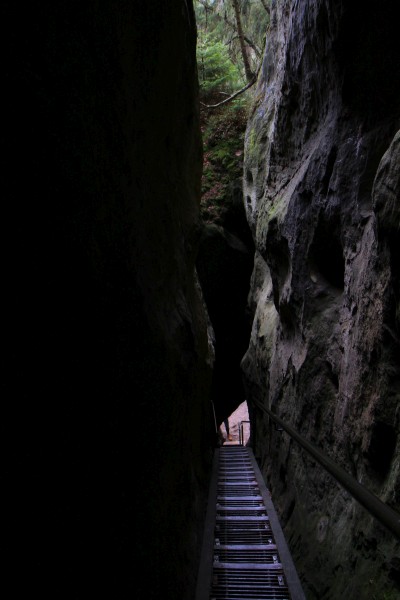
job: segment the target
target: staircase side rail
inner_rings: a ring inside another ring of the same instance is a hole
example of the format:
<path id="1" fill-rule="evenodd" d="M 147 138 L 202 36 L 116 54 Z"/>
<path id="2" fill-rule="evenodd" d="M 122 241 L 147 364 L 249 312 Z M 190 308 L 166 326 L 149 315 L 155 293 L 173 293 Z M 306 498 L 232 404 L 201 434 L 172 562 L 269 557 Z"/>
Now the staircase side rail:
<path id="1" fill-rule="evenodd" d="M 400 539 L 400 514 L 387 505 L 332 460 L 304 438 L 294 429 L 269 409 L 257 401 L 251 400 L 254 405 L 269 416 L 273 421 L 281 427 L 320 464 L 334 477 L 339 484 L 343 487 L 373 516 L 391 532 Z"/>
<path id="2" fill-rule="evenodd" d="M 196 589 L 196 600 L 209 600 L 209 595 L 211 587 L 211 579 L 213 570 L 214 542 L 214 529 L 217 509 L 216 504 L 218 481 L 219 449 L 215 449 L 209 491 L 202 546 L 201 556 Z"/>
<path id="3" fill-rule="evenodd" d="M 267 487 L 253 453 L 251 449 L 248 449 L 250 458 L 252 462 L 254 471 L 269 519 L 271 527 L 279 553 L 281 563 L 284 571 L 287 584 L 290 591 L 291 600 L 306 600 L 291 554 L 282 529 L 274 506 L 272 500 L 271 495 Z"/>

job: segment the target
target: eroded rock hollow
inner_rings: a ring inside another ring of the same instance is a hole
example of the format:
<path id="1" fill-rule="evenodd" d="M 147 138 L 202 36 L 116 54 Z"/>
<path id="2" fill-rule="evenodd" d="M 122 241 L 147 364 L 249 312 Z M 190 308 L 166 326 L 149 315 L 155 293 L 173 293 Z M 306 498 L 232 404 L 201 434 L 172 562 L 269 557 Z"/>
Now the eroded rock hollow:
<path id="1" fill-rule="evenodd" d="M 242 362 L 248 399 L 253 398 L 268 406 L 394 509 L 399 511 L 400 451 L 400 321 L 399 236 L 400 225 L 399 48 L 395 23 L 395 2 L 333 2 L 326 0 L 307 0 L 295 3 L 281 0 L 273 3 L 265 56 L 246 135 L 244 185 L 245 203 L 256 246 L 250 301 L 254 316 L 250 346 Z M 398 594 L 400 582 L 399 541 L 375 520 L 284 434 L 257 411 L 254 415 L 255 449 L 271 489 L 309 599 L 372 598 L 377 593 Z"/>

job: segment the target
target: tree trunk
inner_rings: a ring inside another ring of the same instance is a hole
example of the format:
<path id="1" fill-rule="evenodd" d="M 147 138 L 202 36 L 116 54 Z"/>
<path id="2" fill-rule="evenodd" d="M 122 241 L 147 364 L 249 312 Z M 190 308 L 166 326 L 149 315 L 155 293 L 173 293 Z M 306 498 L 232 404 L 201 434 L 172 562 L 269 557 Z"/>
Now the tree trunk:
<path id="1" fill-rule="evenodd" d="M 226 23 L 236 34 L 237 30 L 237 25 L 228 18 L 226 12 L 223 16 L 217 12 L 214 5 L 209 5 L 206 0 L 198 0 L 199 3 L 204 7 L 206 16 L 206 27 L 207 25 L 207 19 L 209 12 L 212 12 L 215 18 Z M 260 60 L 262 52 L 251 39 L 247 35 L 243 35 L 244 40 L 252 49 L 256 55 Z"/>
<path id="2" fill-rule="evenodd" d="M 261 0 L 261 2 L 264 8 L 268 14 L 269 16 L 270 12 L 270 9 L 266 2 L 266 0 Z"/>
<path id="3" fill-rule="evenodd" d="M 254 75 L 251 69 L 247 53 L 242 26 L 240 13 L 239 4 L 238 0 L 232 0 L 232 2 L 234 9 L 237 28 L 240 45 L 244 66 L 245 71 L 246 79 L 249 83 L 254 79 Z"/>

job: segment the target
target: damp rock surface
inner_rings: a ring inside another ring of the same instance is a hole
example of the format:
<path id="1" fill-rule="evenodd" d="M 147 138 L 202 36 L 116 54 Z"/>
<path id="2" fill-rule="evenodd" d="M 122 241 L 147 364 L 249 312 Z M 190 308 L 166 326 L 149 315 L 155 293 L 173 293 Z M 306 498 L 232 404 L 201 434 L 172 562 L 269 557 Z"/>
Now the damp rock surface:
<path id="1" fill-rule="evenodd" d="M 395 3 L 389 1 L 378 7 L 371 2 L 335 3 L 325 0 L 309 0 L 299 3 L 277 0 L 272 6 L 270 32 L 245 139 L 244 201 L 256 248 L 249 303 L 253 316 L 251 340 L 242 365 L 250 414 L 252 397 L 269 407 L 395 510 L 400 508 L 399 402 L 400 398 L 399 221 L 399 52 L 394 25 Z M 256 413 L 255 450 L 274 499 L 308 599 L 371 598 L 380 589 L 395 597 L 400 586 L 399 543 L 291 440 Z"/>

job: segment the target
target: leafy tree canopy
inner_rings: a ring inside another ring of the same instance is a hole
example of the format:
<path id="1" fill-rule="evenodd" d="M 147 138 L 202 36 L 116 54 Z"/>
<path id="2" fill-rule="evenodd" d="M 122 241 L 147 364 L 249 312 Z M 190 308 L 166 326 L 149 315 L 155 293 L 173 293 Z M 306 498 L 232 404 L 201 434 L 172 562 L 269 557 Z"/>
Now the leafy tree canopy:
<path id="1" fill-rule="evenodd" d="M 236 64 L 230 58 L 227 46 L 223 42 L 216 39 L 215 35 L 205 30 L 199 39 L 197 50 L 197 54 L 198 70 L 200 89 L 202 97 L 207 97 L 215 95 L 217 93 L 232 93 L 242 85 L 242 78 L 240 70 Z"/>
<path id="2" fill-rule="evenodd" d="M 203 99 L 223 93 L 230 94 L 244 86 L 258 70 L 265 42 L 265 37 L 269 22 L 269 6 L 270 0 L 195 0 L 195 6 L 198 34 L 198 67 L 200 87 Z"/>
<path id="3" fill-rule="evenodd" d="M 247 119 L 247 106 L 248 96 L 242 92 L 252 85 L 261 62 L 269 20 L 269 0 L 195 0 L 195 6 L 198 32 L 197 41 L 197 62 L 201 97 L 200 114 L 204 154 L 200 214 L 204 222 L 226 226 L 231 215 L 235 213 L 233 189 L 236 182 L 240 181 L 243 170 L 243 153 L 244 135 Z M 238 30 L 238 18 L 241 23 Z"/>

